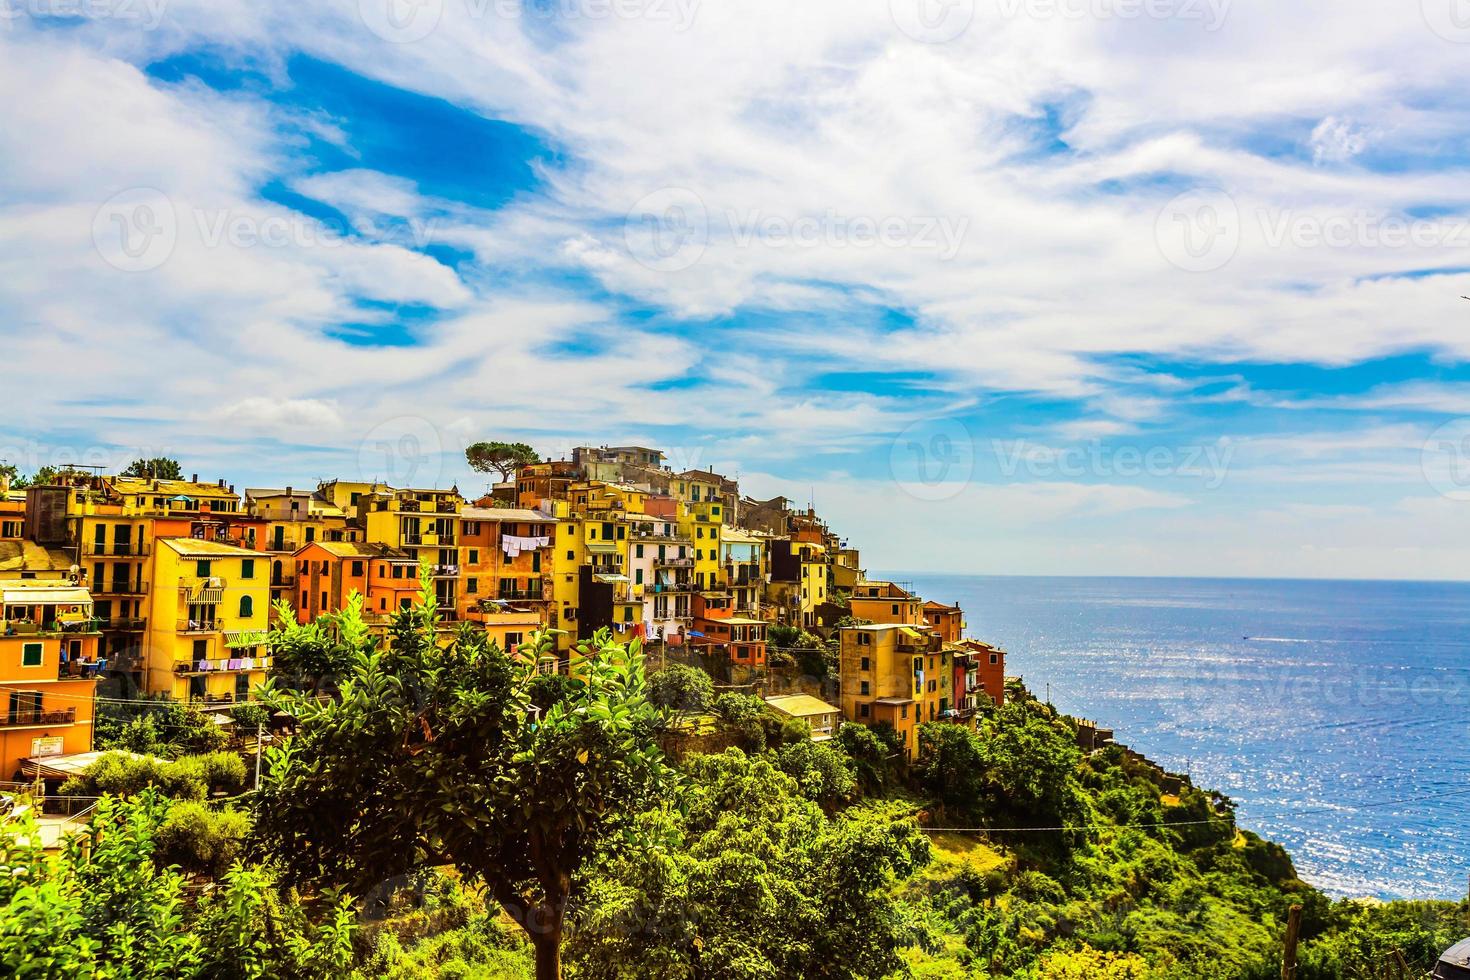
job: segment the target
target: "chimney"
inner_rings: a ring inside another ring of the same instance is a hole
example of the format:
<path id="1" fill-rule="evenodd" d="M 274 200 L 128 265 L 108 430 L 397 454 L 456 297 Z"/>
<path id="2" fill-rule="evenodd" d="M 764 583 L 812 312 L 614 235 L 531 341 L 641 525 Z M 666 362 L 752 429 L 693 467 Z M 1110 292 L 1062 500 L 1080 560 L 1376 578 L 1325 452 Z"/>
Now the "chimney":
<path id="1" fill-rule="evenodd" d="M 191 482 L 196 483 L 197 485 L 199 477 L 197 473 L 191 475 Z"/>
<path id="2" fill-rule="evenodd" d="M 234 487 L 233 485 L 229 485 L 228 488 L 229 492 L 233 494 L 235 492 Z"/>
<path id="3" fill-rule="evenodd" d="M 222 477 L 218 481 L 218 487 L 223 488 L 226 486 L 225 481 Z"/>
<path id="4" fill-rule="evenodd" d="M 287 497 L 293 496 L 293 489 L 290 485 L 285 488 L 285 493 Z"/>

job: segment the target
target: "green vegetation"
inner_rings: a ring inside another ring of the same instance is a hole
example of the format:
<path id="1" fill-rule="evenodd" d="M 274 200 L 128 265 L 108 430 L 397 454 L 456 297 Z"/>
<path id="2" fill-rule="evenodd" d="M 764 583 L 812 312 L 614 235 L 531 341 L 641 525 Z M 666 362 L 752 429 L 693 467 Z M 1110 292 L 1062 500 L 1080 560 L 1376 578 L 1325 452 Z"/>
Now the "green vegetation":
<path id="1" fill-rule="evenodd" d="M 133 461 L 121 472 L 122 476 L 147 479 L 170 480 L 183 480 L 181 464 L 171 457 L 155 457 L 153 458 L 140 458 Z"/>
<path id="2" fill-rule="evenodd" d="M 1421 972 L 1464 931 L 1470 907 L 1447 902 L 1333 903 L 1300 880 L 1282 848 L 1237 827 L 1229 799 L 1174 782 L 1117 747 L 1084 755 L 1072 722 L 1017 688 L 970 729 L 939 722 L 919 727 L 920 758 L 906 768 L 892 727 L 844 726 L 834 740 L 813 743 L 806 723 L 781 718 L 750 694 L 719 694 L 697 671 L 673 666 L 645 679 L 641 651 L 601 635 L 577 648 L 571 676 L 540 675 L 533 666 L 553 641 L 544 634 L 510 655 L 471 629 L 439 630 L 427 577 L 422 608 L 397 612 L 383 650 L 369 640 L 358 602 L 329 620 L 303 626 L 280 614 L 274 638 L 293 660 L 264 696 L 294 721 L 292 735 L 268 752 L 261 791 L 243 796 L 247 767 L 231 753 L 195 750 L 205 731 L 165 706 L 110 720 L 112 738 L 163 749 L 165 760 L 109 753 L 67 790 L 102 797 L 90 828 L 55 855 L 42 854 L 32 814 L 23 806 L 0 820 L 0 973 L 25 977 L 523 978 L 774 980 L 783 977 L 1071 980 L 1265 980 L 1276 977 L 1287 909 L 1304 906 L 1299 980 L 1371 980 L 1400 958 Z M 668 759 L 657 748 L 679 713 L 703 712 L 696 736 L 719 750 Z"/>
<path id="3" fill-rule="evenodd" d="M 466 459 L 471 468 L 479 472 L 499 472 L 502 482 L 512 480 L 519 467 L 537 462 L 539 458 L 534 448 L 527 444 L 490 441 L 471 444 L 466 450 Z"/>

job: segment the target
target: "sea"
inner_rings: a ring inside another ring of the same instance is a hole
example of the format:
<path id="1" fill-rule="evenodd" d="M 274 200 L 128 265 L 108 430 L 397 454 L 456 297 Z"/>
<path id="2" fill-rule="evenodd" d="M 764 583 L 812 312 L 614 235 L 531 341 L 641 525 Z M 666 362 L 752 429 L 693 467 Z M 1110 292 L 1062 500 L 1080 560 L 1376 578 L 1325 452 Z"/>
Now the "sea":
<path id="1" fill-rule="evenodd" d="M 1238 824 L 1287 846 L 1302 877 L 1334 896 L 1462 899 L 1470 872 L 1470 584 L 1417 582 L 965 576 L 894 572 L 883 576 L 909 585 L 926 598 L 964 606 L 969 634 L 1007 649 L 1007 670 L 1064 712 L 1114 728 L 1116 738 L 1171 770 L 1190 774 L 1196 785 L 1224 792 L 1237 804 Z"/>

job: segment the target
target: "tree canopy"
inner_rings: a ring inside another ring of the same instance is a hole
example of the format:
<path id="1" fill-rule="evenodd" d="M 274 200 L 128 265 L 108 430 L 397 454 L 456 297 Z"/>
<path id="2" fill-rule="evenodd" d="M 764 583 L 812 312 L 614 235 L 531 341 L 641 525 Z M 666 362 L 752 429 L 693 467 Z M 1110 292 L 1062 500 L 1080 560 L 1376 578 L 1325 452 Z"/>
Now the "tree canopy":
<path id="1" fill-rule="evenodd" d="M 160 456 L 151 458 L 140 458 L 133 461 L 121 472 L 123 476 L 148 479 L 171 480 L 181 480 L 183 477 L 180 463 L 173 458 Z"/>
<path id="2" fill-rule="evenodd" d="M 471 468 L 479 472 L 498 472 L 504 482 L 511 480 L 520 466 L 536 462 L 539 458 L 534 448 L 525 443 L 514 443 L 495 441 L 473 443 L 466 450 L 466 459 Z"/>
<path id="3" fill-rule="evenodd" d="M 539 980 L 558 978 L 564 916 L 578 869 L 622 817 L 642 810 L 671 776 L 652 740 L 662 720 L 648 699 L 640 648 L 613 643 L 604 630 L 577 648 L 562 698 L 543 710 L 532 701 L 538 659 L 552 648 L 553 636 L 539 633 L 530 643 L 530 656 L 510 656 L 468 625 L 440 642 L 432 581 L 424 574 L 421 605 L 396 613 L 387 650 L 353 651 L 336 700 L 325 703 L 293 692 L 266 691 L 262 697 L 295 719 L 296 735 L 268 752 L 266 775 L 257 802 L 257 829 L 266 845 L 286 859 L 295 878 L 338 882 L 363 890 L 425 866 L 452 864 L 468 882 L 482 883 L 526 932 L 534 948 Z M 343 612 L 349 620 L 357 615 L 355 603 Z"/>

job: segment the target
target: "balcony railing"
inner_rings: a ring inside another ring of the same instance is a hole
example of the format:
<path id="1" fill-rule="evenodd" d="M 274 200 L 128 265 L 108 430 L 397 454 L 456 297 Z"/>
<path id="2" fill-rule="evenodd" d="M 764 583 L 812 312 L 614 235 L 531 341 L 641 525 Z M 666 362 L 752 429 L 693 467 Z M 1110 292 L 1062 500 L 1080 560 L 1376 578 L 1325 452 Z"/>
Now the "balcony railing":
<path id="1" fill-rule="evenodd" d="M 543 590 L 539 589 L 530 590 L 508 589 L 500 589 L 497 594 L 497 599 L 508 601 L 541 600 L 544 596 Z"/>
<path id="2" fill-rule="evenodd" d="M 445 565 L 441 564 L 431 566 L 431 572 L 434 577 L 457 577 L 460 573 L 460 565 Z"/>
<path id="3" fill-rule="evenodd" d="M 104 557 L 146 557 L 149 553 L 149 546 L 147 542 L 98 542 L 94 540 L 83 544 L 82 551 L 84 555 Z"/>
<path id="4" fill-rule="evenodd" d="M 142 595 L 146 590 L 143 584 L 139 582 L 105 581 L 99 581 L 90 587 L 93 595 Z"/>
<path id="5" fill-rule="evenodd" d="M 0 714 L 0 727 L 40 726 L 47 725 L 70 724 L 75 722 L 76 709 L 75 707 L 45 711 L 39 710 L 27 711 L 23 710 L 19 711 L 13 710 L 8 713 Z"/>
<path id="6" fill-rule="evenodd" d="M 101 621 L 93 618 L 65 622 L 59 621 L 48 621 L 39 624 L 29 620 L 0 620 L 0 633 L 6 636 L 51 637 L 101 632 Z"/>
<path id="7" fill-rule="evenodd" d="M 695 560 L 691 557 L 664 557 L 655 559 L 654 564 L 669 567 L 692 568 Z"/>
<path id="8" fill-rule="evenodd" d="M 218 620 L 210 619 L 192 619 L 184 618 L 177 621 L 176 631 L 182 633 L 199 633 L 216 632 L 220 629 Z"/>
<path id="9" fill-rule="evenodd" d="M 144 630 L 146 626 L 146 618 L 115 618 L 100 620 L 100 628 L 104 631 L 112 631 L 135 632 Z"/>

